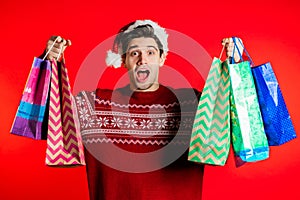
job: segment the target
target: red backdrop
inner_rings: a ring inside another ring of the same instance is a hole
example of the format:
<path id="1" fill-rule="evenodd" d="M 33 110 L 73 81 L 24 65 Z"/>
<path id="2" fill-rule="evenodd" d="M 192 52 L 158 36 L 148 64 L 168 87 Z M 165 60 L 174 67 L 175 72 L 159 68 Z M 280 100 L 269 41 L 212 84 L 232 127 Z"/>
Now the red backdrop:
<path id="1" fill-rule="evenodd" d="M 20 1 L 12 0 L 0 2 L 1 51 L 0 70 L 0 89 L 1 93 L 0 114 L 0 200 L 33 199 L 54 199 L 58 200 L 77 199 L 88 200 L 88 190 L 84 167 L 72 168 L 51 168 L 44 165 L 46 143 L 8 134 L 32 63 L 33 57 L 41 54 L 49 37 L 56 34 L 71 39 L 73 44 L 66 53 L 70 79 L 73 84 L 81 64 L 89 53 L 100 43 L 117 32 L 120 27 L 133 20 L 149 18 L 160 23 L 164 27 L 182 32 L 201 44 L 212 57 L 220 53 L 220 42 L 223 37 L 236 35 L 242 38 L 253 58 L 256 64 L 271 61 L 279 82 L 293 121 L 296 130 L 299 136 L 300 126 L 298 91 L 300 85 L 299 78 L 300 48 L 299 31 L 296 27 L 300 19 L 299 11 L 300 7 L 300 2 L 295 0 L 275 1 L 268 0 L 240 1 L 203 1 L 195 0 L 189 1 L 169 0 L 161 1 L 81 1 Z M 298 189 L 300 162 L 299 155 L 300 143 L 297 139 L 279 147 L 271 147 L 270 159 L 264 161 L 245 165 L 239 168 L 235 168 L 232 152 L 229 156 L 228 163 L 223 167 L 208 166 L 205 170 L 203 200 L 224 199 L 232 200 L 243 199 L 300 199 L 300 193 Z M 184 64 L 186 60 L 178 61 Z"/>

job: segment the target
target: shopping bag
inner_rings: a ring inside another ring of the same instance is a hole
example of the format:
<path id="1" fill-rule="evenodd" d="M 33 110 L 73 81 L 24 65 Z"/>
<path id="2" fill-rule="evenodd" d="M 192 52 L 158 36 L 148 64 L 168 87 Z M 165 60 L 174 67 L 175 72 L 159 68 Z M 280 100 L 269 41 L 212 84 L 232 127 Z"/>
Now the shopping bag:
<path id="1" fill-rule="evenodd" d="M 49 116 L 48 131 L 47 143 L 46 156 L 46 164 L 52 166 L 80 165 L 85 165 L 84 154 L 84 150 L 82 142 L 81 134 L 74 114 L 74 103 L 69 82 L 66 66 L 65 66 L 64 62 L 60 63 L 53 60 L 51 61 L 52 67 L 52 71 L 50 91 Z"/>
<path id="2" fill-rule="evenodd" d="M 16 113 L 12 127 L 10 133 L 35 139 L 39 140 L 42 139 L 46 139 L 47 133 L 47 111 L 46 111 L 48 96 L 50 80 L 51 73 L 51 69 L 50 62 L 46 60 L 35 57 L 33 61 L 32 67 L 26 82 L 25 87 L 23 91 L 22 97 Z"/>
<path id="3" fill-rule="evenodd" d="M 194 121 L 189 149 L 188 160 L 201 163 L 217 165 L 225 165 L 229 152 L 230 144 L 230 140 L 229 101 L 230 84 L 229 79 L 227 62 L 222 63 L 220 59 L 214 58 L 200 99 Z"/>
<path id="4" fill-rule="evenodd" d="M 253 74 L 258 96 L 261 111 L 264 123 L 265 130 L 268 139 L 269 145 L 274 146 L 280 145 L 285 143 L 291 140 L 296 138 L 296 133 L 294 129 L 290 115 L 287 108 L 279 85 L 277 79 L 273 70 L 270 62 L 251 68 Z"/>
<path id="5" fill-rule="evenodd" d="M 269 158 L 269 147 L 267 138 L 264 129 L 263 122 L 258 102 L 256 90 L 249 62 L 245 61 L 238 63 L 234 63 L 234 60 L 232 56 L 231 62 L 233 63 L 228 65 L 230 80 L 231 84 L 230 99 L 231 110 L 232 142 L 234 153 L 237 159 L 246 162 L 251 162 L 263 160 Z M 235 44 L 234 49 L 238 48 L 234 37 L 233 39 Z"/>
<path id="6" fill-rule="evenodd" d="M 253 66 L 251 69 L 253 75 L 254 81 L 256 88 L 257 94 L 264 125 L 265 132 L 267 136 L 268 142 L 270 146 L 277 146 L 285 143 L 296 138 L 296 133 L 293 126 L 291 118 L 286 105 L 278 82 L 270 62 L 256 66 L 255 65 L 248 52 L 239 39 L 235 42 L 239 42 L 244 48 L 251 65 Z"/>

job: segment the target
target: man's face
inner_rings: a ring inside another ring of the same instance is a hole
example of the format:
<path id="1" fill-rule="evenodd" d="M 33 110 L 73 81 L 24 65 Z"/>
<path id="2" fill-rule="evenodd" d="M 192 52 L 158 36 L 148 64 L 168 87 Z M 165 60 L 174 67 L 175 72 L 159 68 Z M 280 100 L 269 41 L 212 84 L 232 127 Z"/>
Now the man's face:
<path id="1" fill-rule="evenodd" d="M 158 80 L 159 68 L 164 64 L 164 58 L 160 56 L 159 49 L 157 44 L 153 38 L 146 38 L 142 37 L 140 38 L 136 38 L 131 40 L 128 45 L 125 62 L 125 66 L 128 70 L 130 81 L 131 89 L 135 90 L 146 91 L 154 91 L 159 88 Z"/>

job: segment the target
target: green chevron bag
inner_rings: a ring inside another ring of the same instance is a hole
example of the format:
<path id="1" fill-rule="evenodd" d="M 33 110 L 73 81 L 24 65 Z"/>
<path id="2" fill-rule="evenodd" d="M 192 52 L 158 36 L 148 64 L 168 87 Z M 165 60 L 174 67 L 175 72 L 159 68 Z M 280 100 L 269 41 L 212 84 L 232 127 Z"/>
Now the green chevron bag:
<path id="1" fill-rule="evenodd" d="M 190 144 L 188 160 L 206 164 L 221 165 L 225 165 L 229 153 L 230 145 L 230 115 L 229 98 L 230 86 L 227 62 L 222 63 L 220 59 L 214 58 L 200 99 L 194 121 Z"/>
<path id="2" fill-rule="evenodd" d="M 256 90 L 249 62 L 246 61 L 242 62 L 228 65 L 230 80 L 231 84 L 230 91 L 231 120 L 232 130 L 232 141 L 234 153 L 237 161 L 248 162 L 252 162 L 256 161 L 263 160 L 269 157 L 269 150 L 268 141 L 264 130 L 262 117 L 260 111 Z M 230 62 L 235 62 L 232 58 Z"/>

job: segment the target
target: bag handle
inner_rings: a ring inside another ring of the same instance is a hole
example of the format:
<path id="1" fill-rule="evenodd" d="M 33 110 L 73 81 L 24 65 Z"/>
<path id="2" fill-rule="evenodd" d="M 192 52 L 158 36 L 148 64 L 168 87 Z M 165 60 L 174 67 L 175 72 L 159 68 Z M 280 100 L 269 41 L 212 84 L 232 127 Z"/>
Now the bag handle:
<path id="1" fill-rule="evenodd" d="M 237 40 L 240 43 L 244 50 L 244 51 L 246 54 L 252 66 L 256 66 L 255 65 L 247 50 L 241 41 L 241 39 L 236 37 L 232 37 L 234 45 L 234 47 L 232 55 L 230 58 L 231 59 L 231 63 L 235 64 L 233 63 L 235 63 L 234 58 L 235 49 L 237 49 L 239 55 L 241 60 L 244 61 L 242 57 L 241 51 L 240 50 L 237 44 Z"/>
<path id="2" fill-rule="evenodd" d="M 56 38 L 53 43 L 49 49 L 46 53 L 44 57 L 43 58 L 44 61 L 45 59 L 52 49 L 57 41 L 59 37 L 56 37 Z M 58 56 L 56 60 L 57 62 L 60 57 L 62 52 L 63 46 L 62 46 L 59 51 L 59 52 Z"/>
<path id="3" fill-rule="evenodd" d="M 219 59 L 220 61 L 223 54 L 225 48 L 225 44 L 224 44 L 220 54 L 219 57 Z"/>

